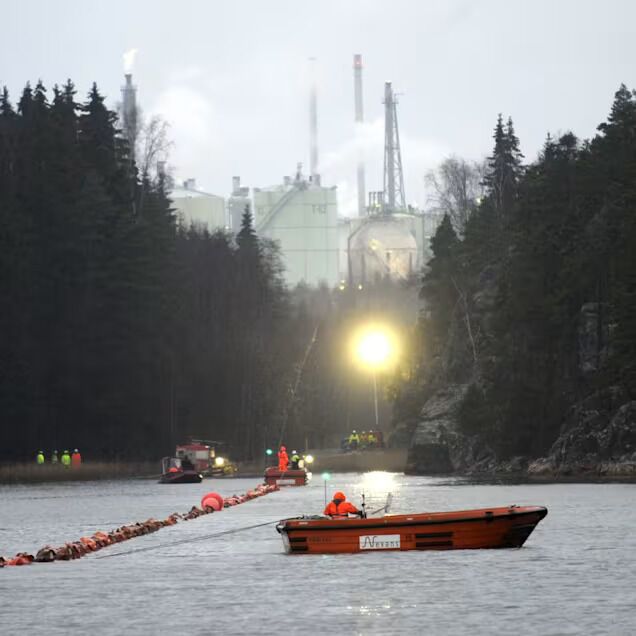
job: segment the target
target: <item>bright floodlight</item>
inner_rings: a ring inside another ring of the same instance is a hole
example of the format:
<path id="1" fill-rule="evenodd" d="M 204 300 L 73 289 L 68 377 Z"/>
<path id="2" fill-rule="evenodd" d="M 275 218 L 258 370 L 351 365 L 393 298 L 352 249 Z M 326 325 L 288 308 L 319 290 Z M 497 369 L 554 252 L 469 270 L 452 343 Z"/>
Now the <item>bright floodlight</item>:
<path id="1" fill-rule="evenodd" d="M 379 330 L 373 330 L 366 333 L 360 338 L 357 348 L 357 353 L 361 361 L 365 364 L 372 367 L 378 367 L 384 364 L 391 354 L 391 345 L 387 334 Z"/>
<path id="2" fill-rule="evenodd" d="M 394 328 L 389 324 L 377 322 L 373 322 L 361 325 L 352 332 L 349 351 L 353 362 L 363 369 L 375 373 L 389 370 L 398 363 L 400 352 L 400 341 Z"/>
<path id="3" fill-rule="evenodd" d="M 314 457 L 311 455 L 306 455 L 304 459 L 307 464 L 310 464 L 314 462 Z"/>
<path id="4" fill-rule="evenodd" d="M 225 461 L 226 460 L 222 457 L 216 457 L 215 460 L 215 464 L 217 467 L 221 467 L 224 465 Z"/>

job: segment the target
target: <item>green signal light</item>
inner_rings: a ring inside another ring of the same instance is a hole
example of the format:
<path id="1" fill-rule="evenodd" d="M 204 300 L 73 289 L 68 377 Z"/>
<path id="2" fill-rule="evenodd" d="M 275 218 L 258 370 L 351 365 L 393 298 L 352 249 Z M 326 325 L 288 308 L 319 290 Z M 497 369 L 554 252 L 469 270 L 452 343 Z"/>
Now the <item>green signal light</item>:
<path id="1" fill-rule="evenodd" d="M 266 451 L 266 455 L 271 456 L 273 454 L 273 450 L 271 448 L 267 448 Z"/>
<path id="2" fill-rule="evenodd" d="M 322 475 L 323 480 L 327 481 L 331 478 L 331 474 L 327 472 L 323 472 Z"/>

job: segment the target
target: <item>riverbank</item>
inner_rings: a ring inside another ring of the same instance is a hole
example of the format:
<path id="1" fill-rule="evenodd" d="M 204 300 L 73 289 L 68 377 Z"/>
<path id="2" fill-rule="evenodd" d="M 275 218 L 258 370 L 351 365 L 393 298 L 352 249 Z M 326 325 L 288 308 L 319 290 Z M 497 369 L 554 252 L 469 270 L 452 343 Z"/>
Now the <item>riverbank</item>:
<path id="1" fill-rule="evenodd" d="M 327 472 L 352 473 L 375 471 L 382 471 L 403 473 L 406 465 L 408 449 L 381 449 L 379 450 L 370 450 L 349 452 L 345 453 L 333 450 L 312 451 L 315 460 L 310 469 L 313 473 Z"/>
<path id="2" fill-rule="evenodd" d="M 104 480 L 159 477 L 158 464 L 154 462 L 86 462 L 78 468 L 65 468 L 61 465 L 26 463 L 10 463 L 0 464 L 0 484 L 10 484 Z M 311 454 L 315 457 L 315 462 L 307 467 L 312 473 L 328 472 L 359 473 L 372 471 L 403 472 L 407 458 L 407 449 L 391 449 L 343 453 L 335 449 L 327 450 L 312 450 Z M 262 478 L 266 463 L 259 462 L 240 462 L 238 473 L 231 477 L 223 477 L 224 480 L 236 478 Z"/>
<path id="3" fill-rule="evenodd" d="M 0 484 L 36 483 L 51 482 L 86 481 L 121 479 L 159 477 L 157 462 L 87 462 L 76 468 L 65 468 L 59 464 L 57 465 L 52 464 L 38 465 L 34 463 L 8 463 L 0 464 Z"/>

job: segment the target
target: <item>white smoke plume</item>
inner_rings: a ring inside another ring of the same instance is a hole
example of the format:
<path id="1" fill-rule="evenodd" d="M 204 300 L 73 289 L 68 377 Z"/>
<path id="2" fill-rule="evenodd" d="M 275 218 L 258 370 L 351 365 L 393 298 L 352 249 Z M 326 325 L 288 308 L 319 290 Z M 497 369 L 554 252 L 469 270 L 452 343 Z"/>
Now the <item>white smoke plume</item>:
<path id="1" fill-rule="evenodd" d="M 334 150 L 324 152 L 321 167 L 325 183 L 337 183 L 338 187 L 339 211 L 342 216 L 357 217 L 357 199 L 356 166 L 360 156 L 365 163 L 367 196 L 369 191 L 380 191 L 383 187 L 384 135 L 384 117 L 377 117 L 376 119 L 357 125 L 354 136 L 347 140 Z M 426 199 L 423 184 L 423 176 L 430 170 L 436 167 L 451 151 L 436 139 L 411 136 L 408 132 L 403 130 L 401 136 L 402 154 L 407 202 L 418 207 L 423 207 Z"/>
<path id="2" fill-rule="evenodd" d="M 123 58 L 124 72 L 127 74 L 132 72 L 133 67 L 135 58 L 137 53 L 138 53 L 138 49 L 134 48 L 125 52 L 122 57 Z"/>

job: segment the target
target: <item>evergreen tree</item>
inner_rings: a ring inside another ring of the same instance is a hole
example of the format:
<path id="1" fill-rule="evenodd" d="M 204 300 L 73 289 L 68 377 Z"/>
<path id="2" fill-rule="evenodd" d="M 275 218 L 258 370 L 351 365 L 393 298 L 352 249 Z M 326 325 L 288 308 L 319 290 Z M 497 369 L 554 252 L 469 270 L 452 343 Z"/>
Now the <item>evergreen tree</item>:
<path id="1" fill-rule="evenodd" d="M 253 225 L 253 218 L 248 204 L 244 210 L 241 221 L 241 227 L 237 235 L 236 240 L 240 250 L 242 250 L 246 253 L 255 254 L 259 253 L 259 246 L 257 237 Z"/>
<path id="2" fill-rule="evenodd" d="M 8 90 L 6 86 L 4 86 L 0 98 L 0 116 L 6 119 L 9 119 L 15 116 L 15 112 L 12 106 L 9 96 Z"/>
<path id="3" fill-rule="evenodd" d="M 488 160 L 488 169 L 483 181 L 492 205 L 498 217 L 502 221 L 510 216 L 513 212 L 512 208 L 515 200 L 517 185 L 522 172 L 521 161 L 523 157 L 519 149 L 519 141 L 515 134 L 512 120 L 510 117 L 504 127 L 503 116 L 499 114 L 493 137 L 495 142 L 493 153 Z"/>
<path id="4" fill-rule="evenodd" d="M 430 316 L 431 334 L 439 345 L 444 342 L 449 328 L 458 299 L 458 253 L 459 241 L 449 217 L 445 215 L 431 241 L 431 247 L 433 256 L 428 265 L 429 269 L 424 277 L 420 296 L 426 300 L 426 308 Z"/>
<path id="5" fill-rule="evenodd" d="M 31 108 L 33 101 L 33 92 L 28 81 L 23 91 L 21 97 L 18 103 L 18 111 L 20 115 L 24 118 L 28 118 L 30 114 Z"/>

